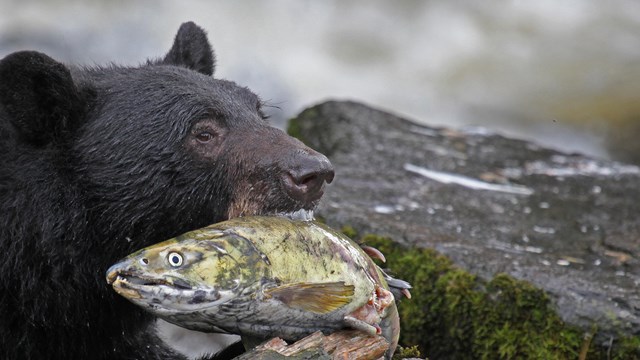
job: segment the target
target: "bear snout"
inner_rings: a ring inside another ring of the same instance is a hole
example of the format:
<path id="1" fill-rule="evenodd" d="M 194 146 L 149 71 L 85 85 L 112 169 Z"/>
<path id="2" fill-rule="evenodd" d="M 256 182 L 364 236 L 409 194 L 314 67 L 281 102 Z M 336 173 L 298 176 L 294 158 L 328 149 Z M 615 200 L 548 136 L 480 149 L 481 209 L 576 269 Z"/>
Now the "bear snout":
<path id="1" fill-rule="evenodd" d="M 331 183 L 335 175 L 333 166 L 329 160 L 323 155 L 317 152 L 309 153 L 305 152 L 296 157 L 295 162 L 282 176 L 282 178 L 285 189 L 292 198 L 303 203 L 309 203 L 318 200 L 323 196 L 324 183 Z"/>

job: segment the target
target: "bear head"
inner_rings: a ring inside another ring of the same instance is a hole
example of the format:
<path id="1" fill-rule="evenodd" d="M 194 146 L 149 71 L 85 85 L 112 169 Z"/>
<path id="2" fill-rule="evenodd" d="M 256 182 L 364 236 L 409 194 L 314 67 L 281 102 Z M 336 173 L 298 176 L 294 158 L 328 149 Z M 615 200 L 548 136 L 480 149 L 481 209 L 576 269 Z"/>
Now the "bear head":
<path id="1" fill-rule="evenodd" d="M 204 31 L 191 22 L 181 26 L 171 49 L 165 57 L 138 67 L 69 68 L 43 54 L 29 51 L 11 54 L 0 62 L 0 101 L 21 143 L 34 149 L 44 149 L 58 164 L 58 169 L 76 188 L 93 226 L 116 229 L 113 235 L 132 239 L 145 238 L 146 243 L 232 217 L 255 214 L 283 213 L 313 209 L 322 195 L 324 184 L 333 180 L 333 169 L 327 158 L 267 123 L 262 111 L 264 103 L 248 89 L 229 81 L 213 78 L 215 59 Z"/>

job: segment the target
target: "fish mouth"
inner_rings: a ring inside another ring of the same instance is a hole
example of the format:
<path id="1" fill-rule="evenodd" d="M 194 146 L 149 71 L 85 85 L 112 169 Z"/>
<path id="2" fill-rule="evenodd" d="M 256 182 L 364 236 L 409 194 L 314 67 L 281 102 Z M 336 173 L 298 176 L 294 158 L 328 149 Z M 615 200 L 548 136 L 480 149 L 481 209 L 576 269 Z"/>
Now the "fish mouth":
<path id="1" fill-rule="evenodd" d="M 192 286 L 182 279 L 176 278 L 163 278 L 144 276 L 127 271 L 116 270 L 108 272 L 107 281 L 117 293 L 135 303 L 151 306 L 158 315 L 195 311 L 216 305 L 220 301 L 226 300 L 229 296 L 227 292 L 214 288 L 204 288 Z"/>
<path id="2" fill-rule="evenodd" d="M 142 289 L 146 287 L 165 286 L 181 290 L 193 290 L 192 286 L 183 280 L 175 278 L 170 281 L 165 278 L 158 278 L 140 275 L 132 272 L 113 270 L 107 273 L 107 283 L 113 286 L 122 286 L 133 289 Z"/>
<path id="3" fill-rule="evenodd" d="M 111 285 L 118 294 L 130 299 L 142 299 L 147 294 L 155 292 L 158 293 L 158 288 L 164 288 L 166 292 L 175 294 L 181 291 L 193 290 L 193 287 L 183 280 L 177 279 L 170 281 L 164 278 L 158 278 L 138 275 L 132 272 L 119 270 L 115 269 L 108 272 L 107 277 L 107 283 Z"/>
<path id="4" fill-rule="evenodd" d="M 180 283 L 170 282 L 164 279 L 157 278 L 143 277 L 131 274 L 123 273 L 111 273 L 107 275 L 107 282 L 111 285 L 118 283 L 122 284 L 126 284 L 129 286 L 156 286 L 163 285 L 177 288 L 182 289 L 190 289 L 193 287 Z"/>

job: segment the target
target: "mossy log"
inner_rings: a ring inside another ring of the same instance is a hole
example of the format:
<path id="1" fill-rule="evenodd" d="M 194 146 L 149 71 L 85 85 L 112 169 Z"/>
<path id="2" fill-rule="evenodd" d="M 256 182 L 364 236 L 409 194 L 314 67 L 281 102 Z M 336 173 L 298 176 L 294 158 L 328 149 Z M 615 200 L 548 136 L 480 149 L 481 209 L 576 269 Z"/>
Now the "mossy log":
<path id="1" fill-rule="evenodd" d="M 236 360 L 279 360 L 283 359 L 292 360 L 303 360 L 357 359 L 368 360 L 381 359 L 388 348 L 388 342 L 381 336 L 370 336 L 361 332 L 348 330 L 336 332 L 326 336 L 319 332 L 314 333 L 290 345 L 280 338 L 274 338 L 258 346 L 252 350 L 236 358 Z"/>

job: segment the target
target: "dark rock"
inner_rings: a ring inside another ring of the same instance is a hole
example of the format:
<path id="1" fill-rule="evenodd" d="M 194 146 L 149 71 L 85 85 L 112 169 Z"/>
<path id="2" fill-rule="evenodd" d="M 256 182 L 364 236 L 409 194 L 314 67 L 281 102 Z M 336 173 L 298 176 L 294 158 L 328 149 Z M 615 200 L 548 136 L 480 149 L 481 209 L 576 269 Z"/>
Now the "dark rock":
<path id="1" fill-rule="evenodd" d="M 568 323 L 589 329 L 596 323 L 600 334 L 623 335 L 640 335 L 640 168 L 542 148 L 532 143 L 508 138 L 480 129 L 455 129 L 427 127 L 354 102 L 328 102 L 306 110 L 290 123 L 289 131 L 315 149 L 328 155 L 336 168 L 336 179 L 328 189 L 317 213 L 333 227 L 351 225 L 362 233 L 375 233 L 392 237 L 401 244 L 418 247 L 432 247 L 452 258 L 462 268 L 486 278 L 501 272 L 529 281 L 549 293 L 561 317 Z"/>

